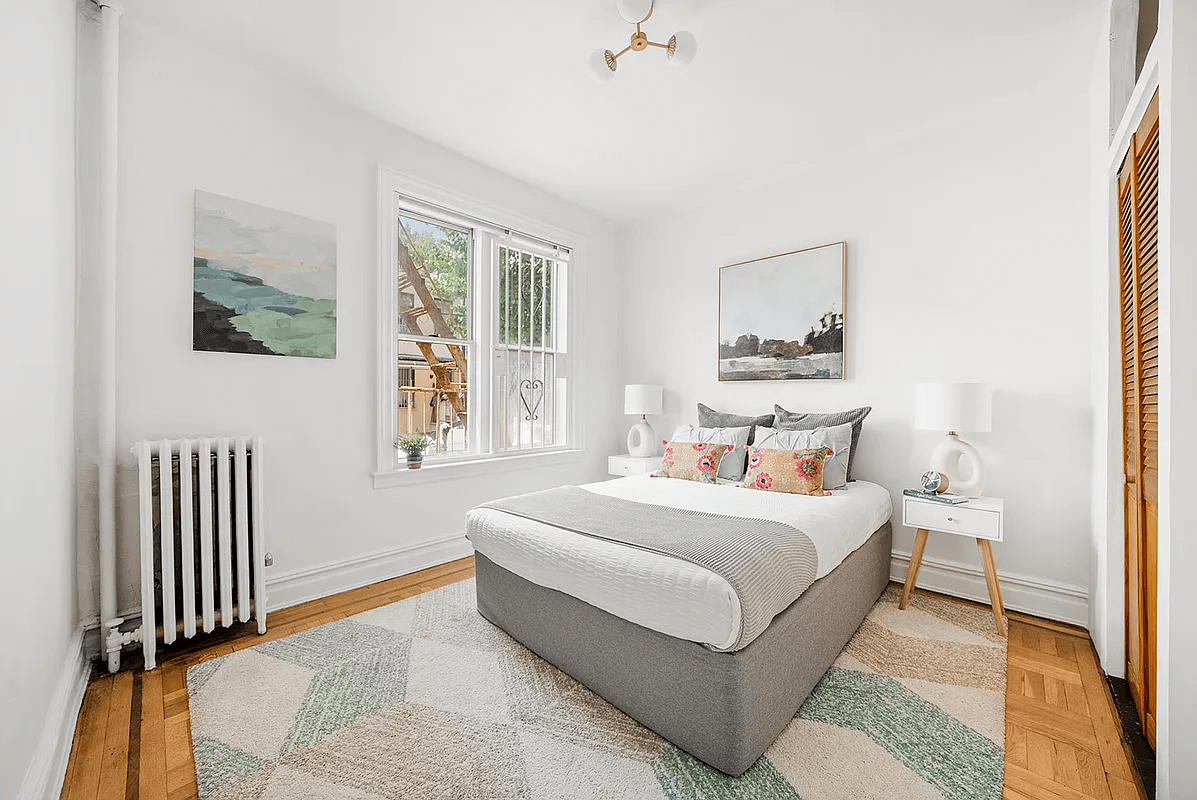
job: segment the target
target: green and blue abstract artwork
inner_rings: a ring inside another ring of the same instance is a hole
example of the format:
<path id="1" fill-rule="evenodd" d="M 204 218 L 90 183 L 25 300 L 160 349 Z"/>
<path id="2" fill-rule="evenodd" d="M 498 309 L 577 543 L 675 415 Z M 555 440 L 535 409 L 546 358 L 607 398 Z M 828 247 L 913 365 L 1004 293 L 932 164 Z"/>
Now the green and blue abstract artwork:
<path id="1" fill-rule="evenodd" d="M 195 194 L 193 325 L 193 350 L 322 358 L 336 358 L 336 228 L 332 224 L 198 190 Z"/>

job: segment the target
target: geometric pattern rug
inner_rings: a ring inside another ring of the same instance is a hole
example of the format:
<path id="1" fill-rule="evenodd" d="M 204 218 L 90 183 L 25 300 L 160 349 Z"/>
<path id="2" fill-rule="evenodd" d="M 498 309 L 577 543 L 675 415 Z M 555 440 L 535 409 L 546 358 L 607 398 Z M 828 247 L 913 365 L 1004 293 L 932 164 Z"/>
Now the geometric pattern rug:
<path id="1" fill-rule="evenodd" d="M 674 747 L 523 647 L 477 614 L 472 579 L 190 667 L 187 680 L 199 796 L 205 800 L 452 798 L 702 798 L 706 800 L 772 800 L 776 798 L 938 798 L 996 800 L 1002 792 L 1006 642 L 994 632 L 991 611 L 916 594 L 904 612 L 897 609 L 898 591 L 890 586 L 777 742 L 741 778 L 730 778 Z"/>

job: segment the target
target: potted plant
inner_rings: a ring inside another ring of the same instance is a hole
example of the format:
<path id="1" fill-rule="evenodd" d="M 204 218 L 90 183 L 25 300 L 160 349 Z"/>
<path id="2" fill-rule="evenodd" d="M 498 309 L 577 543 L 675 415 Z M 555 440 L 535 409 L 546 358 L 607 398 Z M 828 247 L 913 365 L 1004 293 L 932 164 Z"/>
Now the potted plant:
<path id="1" fill-rule="evenodd" d="M 409 469 L 417 469 L 421 467 L 425 451 L 429 445 L 427 436 L 420 434 L 411 434 L 398 439 L 395 443 L 396 448 L 405 452 L 407 456 L 407 464 Z"/>

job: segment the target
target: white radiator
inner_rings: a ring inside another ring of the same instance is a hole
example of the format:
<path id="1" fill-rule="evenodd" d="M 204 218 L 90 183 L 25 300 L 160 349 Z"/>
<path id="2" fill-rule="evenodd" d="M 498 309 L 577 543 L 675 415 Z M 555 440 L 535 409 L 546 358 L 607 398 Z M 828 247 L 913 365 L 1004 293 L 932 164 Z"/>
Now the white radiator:
<path id="1" fill-rule="evenodd" d="M 239 436 L 138 442 L 133 449 L 139 465 L 142 625 L 139 631 L 121 634 L 114 628 L 107 641 L 111 668 L 114 645 L 118 668 L 120 644 L 141 640 L 146 670 L 154 669 L 159 635 L 164 645 L 205 632 L 256 618 L 259 634 L 267 630 L 264 578 L 266 552 L 264 539 L 261 437 Z"/>

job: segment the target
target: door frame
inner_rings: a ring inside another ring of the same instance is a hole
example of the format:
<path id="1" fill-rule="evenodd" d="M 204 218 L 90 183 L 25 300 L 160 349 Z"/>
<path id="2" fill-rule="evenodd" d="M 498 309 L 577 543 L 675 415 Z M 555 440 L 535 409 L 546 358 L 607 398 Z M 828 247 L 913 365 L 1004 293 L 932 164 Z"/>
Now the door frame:
<path id="1" fill-rule="evenodd" d="M 1133 417 L 1127 416 L 1126 350 L 1123 278 L 1123 231 L 1118 231 L 1119 251 L 1117 269 L 1119 289 L 1119 415 L 1121 419 L 1123 524 L 1122 539 L 1124 546 L 1124 663 L 1127 681 L 1148 742 L 1155 747 L 1156 709 L 1158 691 L 1159 545 L 1159 480 L 1162 460 L 1155 464 L 1154 493 L 1150 476 L 1144 469 L 1143 396 L 1143 317 L 1133 313 L 1134 343 Z M 1160 91 L 1153 92 L 1136 128 L 1118 174 L 1116 196 L 1127 194 L 1133 209 L 1133 226 L 1129 236 L 1134 272 L 1130 291 L 1136 302 L 1135 312 L 1141 312 L 1142 288 L 1138 263 L 1142 248 L 1140 220 L 1137 211 L 1142 202 L 1138 190 L 1136 154 L 1144 145 L 1138 137 L 1143 128 L 1156 129 L 1156 187 L 1161 179 L 1160 148 L 1161 140 Z M 1162 319 L 1162 239 L 1159 222 L 1161 203 L 1156 204 L 1156 287 L 1157 352 L 1156 361 L 1157 459 L 1163 432 L 1159 389 L 1168 362 L 1163 354 L 1167 332 Z M 1123 204 L 1120 200 L 1116 227 L 1121 229 Z M 1154 547 L 1148 546 L 1149 531 L 1154 531 Z M 1138 659 L 1131 659 L 1132 650 L 1138 654 Z M 1125 545 L 1135 540 L 1135 548 Z"/>
<path id="2" fill-rule="evenodd" d="M 1122 439 L 1121 319 L 1120 310 L 1117 215 L 1118 211 L 1118 174 L 1135 133 L 1160 85 L 1159 38 L 1148 55 L 1124 115 L 1112 138 L 1105 126 L 1109 109 L 1095 111 L 1093 214 L 1095 232 L 1105 231 L 1104 242 L 1099 239 L 1095 255 L 1098 273 L 1095 290 L 1095 308 L 1106 308 L 1106 315 L 1094 315 L 1095 354 L 1092 384 L 1094 412 L 1094 446 L 1090 612 L 1089 628 L 1103 669 L 1111 676 L 1125 677 L 1126 641 L 1123 450 Z"/>

